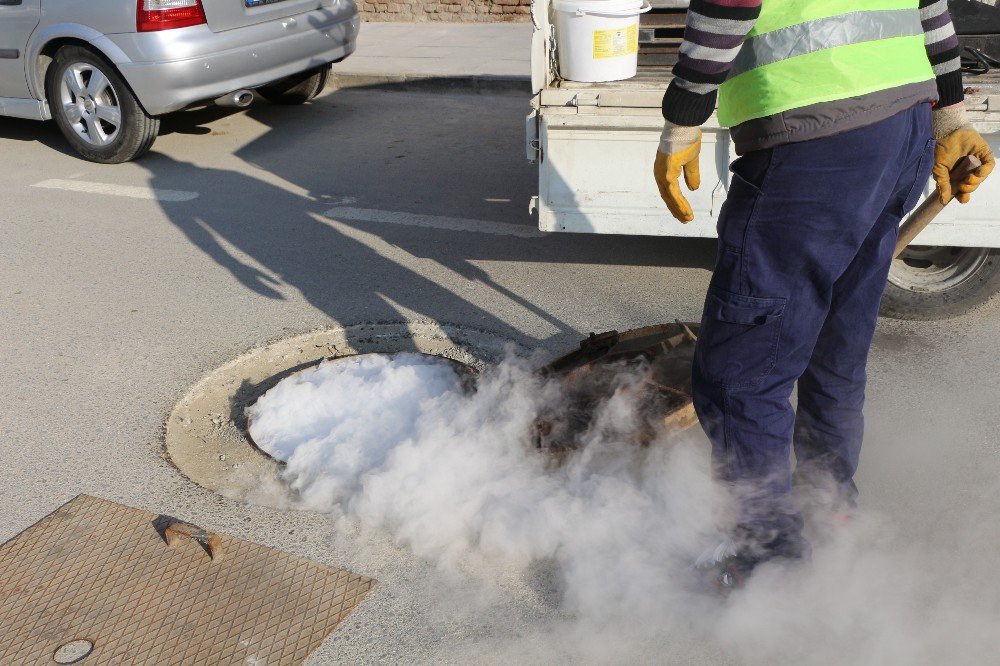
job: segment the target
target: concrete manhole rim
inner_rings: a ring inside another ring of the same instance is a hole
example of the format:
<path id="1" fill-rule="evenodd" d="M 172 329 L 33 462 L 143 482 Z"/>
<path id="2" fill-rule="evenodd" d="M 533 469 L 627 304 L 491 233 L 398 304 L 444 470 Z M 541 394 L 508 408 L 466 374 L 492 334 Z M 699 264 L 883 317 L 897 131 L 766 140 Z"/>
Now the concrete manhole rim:
<path id="1" fill-rule="evenodd" d="M 244 409 L 281 379 L 314 366 L 324 360 L 374 353 L 416 352 L 440 357 L 479 370 L 502 359 L 512 346 L 519 352 L 527 351 L 510 340 L 485 330 L 439 322 L 411 321 L 369 323 L 321 329 L 276 340 L 248 351 L 206 374 L 187 390 L 171 410 L 164 425 L 163 456 L 187 479 L 207 489 L 229 497 L 271 503 L 271 498 L 254 498 L 256 486 L 276 477 L 281 468 L 279 463 L 256 446 L 248 436 Z"/>

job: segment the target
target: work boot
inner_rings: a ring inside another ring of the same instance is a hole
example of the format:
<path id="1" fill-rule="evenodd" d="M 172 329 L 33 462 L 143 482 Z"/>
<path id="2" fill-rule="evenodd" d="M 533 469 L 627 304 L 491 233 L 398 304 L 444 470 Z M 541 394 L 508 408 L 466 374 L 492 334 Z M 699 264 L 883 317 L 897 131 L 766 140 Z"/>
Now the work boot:
<path id="1" fill-rule="evenodd" d="M 803 516 L 805 528 L 810 539 L 818 543 L 828 542 L 851 523 L 857 508 L 857 489 L 853 482 L 838 484 L 831 475 L 819 473 L 806 473 L 801 469 L 796 471 L 794 491 L 795 501 Z"/>
<path id="2" fill-rule="evenodd" d="M 702 582 L 708 585 L 717 594 L 726 597 L 734 590 L 743 588 L 756 563 L 750 559 L 740 556 L 735 540 L 725 539 L 706 551 L 696 560 L 694 568 L 700 575 Z"/>
<path id="3" fill-rule="evenodd" d="M 736 531 L 738 536 L 725 539 L 703 553 L 696 561 L 694 567 L 713 591 L 727 598 L 732 592 L 743 588 L 755 568 L 765 562 L 782 560 L 790 562 L 805 562 L 811 557 L 811 546 L 802 536 L 780 535 L 763 543 L 752 538 L 748 530 L 741 528 Z"/>

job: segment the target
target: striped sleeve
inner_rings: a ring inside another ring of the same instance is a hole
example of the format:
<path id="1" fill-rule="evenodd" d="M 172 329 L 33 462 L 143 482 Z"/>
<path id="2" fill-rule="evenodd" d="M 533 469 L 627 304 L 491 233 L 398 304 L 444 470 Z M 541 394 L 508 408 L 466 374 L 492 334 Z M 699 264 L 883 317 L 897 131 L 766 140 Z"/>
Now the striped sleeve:
<path id="1" fill-rule="evenodd" d="M 920 12 L 925 38 L 926 52 L 935 73 L 939 97 L 938 106 L 943 107 L 959 103 L 964 100 L 959 43 L 948 9 L 947 0 L 920 0 Z"/>
<path id="2" fill-rule="evenodd" d="M 671 123 L 684 126 L 699 126 L 710 117 L 715 107 L 718 87 L 725 81 L 735 59 L 761 11 L 761 0 L 692 0 L 687 14 L 685 31 L 678 62 L 673 69 L 674 76 L 663 98 L 662 106 L 664 118 Z"/>

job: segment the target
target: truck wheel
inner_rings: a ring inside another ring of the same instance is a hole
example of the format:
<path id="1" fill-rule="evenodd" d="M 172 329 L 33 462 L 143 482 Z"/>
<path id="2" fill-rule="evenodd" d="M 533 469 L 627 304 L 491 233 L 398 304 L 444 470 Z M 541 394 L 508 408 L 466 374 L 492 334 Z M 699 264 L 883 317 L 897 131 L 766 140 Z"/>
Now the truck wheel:
<path id="1" fill-rule="evenodd" d="M 910 246 L 892 264 L 880 311 L 883 316 L 901 319 L 932 320 L 958 316 L 984 303 L 994 294 L 1000 291 L 1000 249 L 938 246 Z"/>
<path id="2" fill-rule="evenodd" d="M 159 119 L 149 116 L 113 66 L 96 53 L 84 47 L 68 46 L 58 50 L 46 74 L 46 93 L 53 118 L 72 147 L 87 160 L 108 164 L 127 162 L 136 158 L 148 151 L 156 138 L 159 128 Z"/>
<path id="3" fill-rule="evenodd" d="M 271 103 L 285 105 L 293 105 L 302 104 L 316 98 L 326 87 L 330 69 L 327 64 L 319 68 L 310 70 L 259 88 L 258 92 Z"/>

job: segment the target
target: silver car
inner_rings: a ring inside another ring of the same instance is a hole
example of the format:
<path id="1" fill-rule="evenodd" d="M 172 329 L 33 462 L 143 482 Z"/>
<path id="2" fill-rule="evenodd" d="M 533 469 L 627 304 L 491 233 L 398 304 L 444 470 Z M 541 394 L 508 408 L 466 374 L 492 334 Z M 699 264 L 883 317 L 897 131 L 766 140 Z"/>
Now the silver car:
<path id="1" fill-rule="evenodd" d="M 330 64 L 346 58 L 355 48 L 360 23 L 354 0 L 0 0 L 0 115 L 41 120 L 54 119 L 74 149 L 92 162 L 117 163 L 133 159 L 149 150 L 158 133 L 160 116 L 204 101 L 233 106 L 249 106 L 257 92 L 271 102 L 290 104 L 305 102 L 319 94 L 326 82 Z"/>

